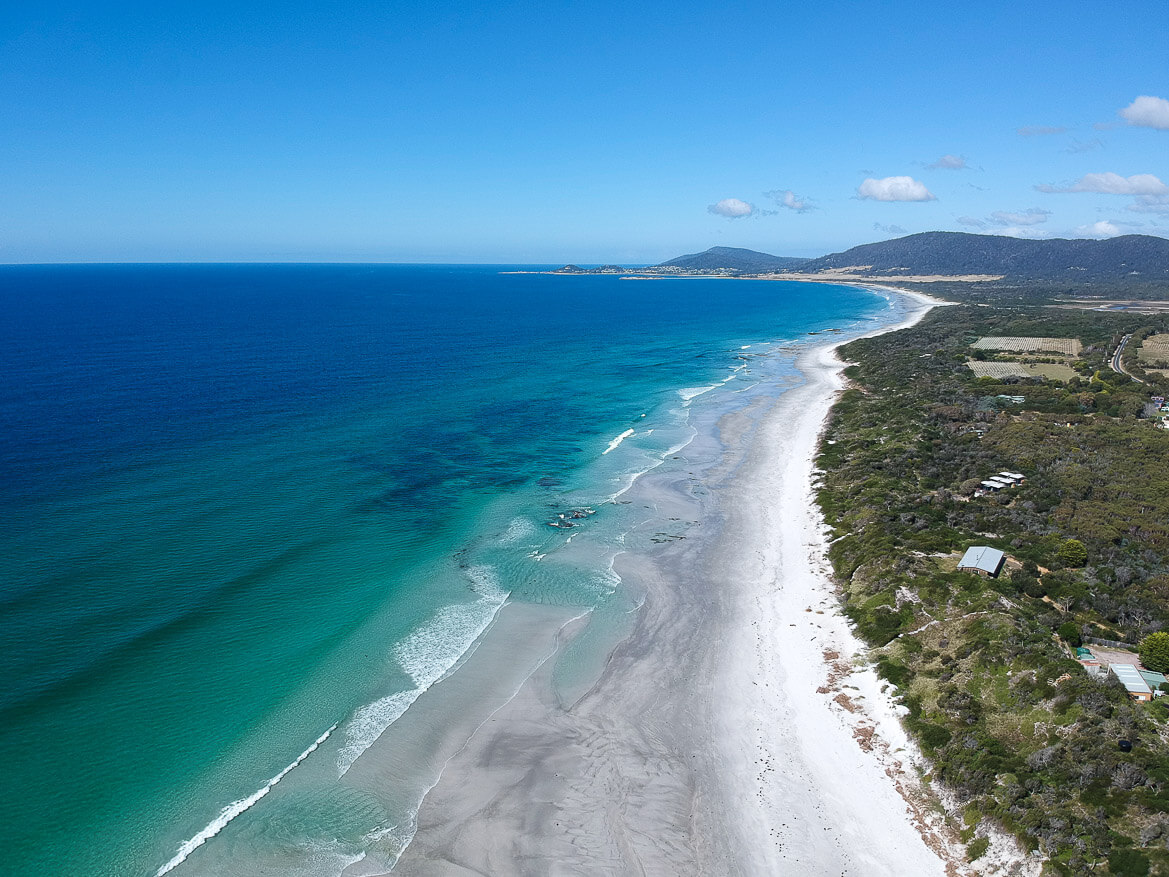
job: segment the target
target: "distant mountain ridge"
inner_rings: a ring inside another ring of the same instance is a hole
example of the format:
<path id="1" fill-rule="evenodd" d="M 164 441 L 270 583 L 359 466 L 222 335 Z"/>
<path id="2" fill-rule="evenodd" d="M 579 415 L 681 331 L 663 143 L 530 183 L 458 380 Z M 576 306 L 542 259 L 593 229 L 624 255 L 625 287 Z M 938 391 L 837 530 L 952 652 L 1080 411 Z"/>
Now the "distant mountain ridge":
<path id="1" fill-rule="evenodd" d="M 730 271 L 740 273 L 796 272 L 813 274 L 852 269 L 851 273 L 875 277 L 892 278 L 917 275 L 1000 275 L 1021 279 L 1070 280 L 1169 279 L 1169 240 L 1149 235 L 1127 235 L 1103 240 L 1085 239 L 1049 239 L 1037 240 L 956 232 L 927 232 L 857 247 L 813 259 L 779 257 L 740 248 L 714 247 L 702 253 L 681 256 L 655 267 L 701 271 Z"/>
<path id="2" fill-rule="evenodd" d="M 701 253 L 683 255 L 655 266 L 659 268 L 677 268 L 687 270 L 728 270 L 746 273 L 763 273 L 798 269 L 810 260 L 793 257 L 782 257 L 742 248 L 720 246 L 711 248 Z"/>
<path id="3" fill-rule="evenodd" d="M 981 235 L 958 232 L 927 232 L 877 243 L 863 245 L 811 260 L 801 267 L 800 271 L 817 272 L 856 266 L 867 266 L 865 273 L 895 276 L 908 274 L 925 275 L 957 275 L 974 274 L 1053 279 L 1100 278 L 1121 278 L 1135 273 L 1149 279 L 1169 277 L 1169 240 L 1146 235 L 1128 235 L 1103 240 L 1083 239 L 1055 239 L 1033 240 L 994 235 Z"/>

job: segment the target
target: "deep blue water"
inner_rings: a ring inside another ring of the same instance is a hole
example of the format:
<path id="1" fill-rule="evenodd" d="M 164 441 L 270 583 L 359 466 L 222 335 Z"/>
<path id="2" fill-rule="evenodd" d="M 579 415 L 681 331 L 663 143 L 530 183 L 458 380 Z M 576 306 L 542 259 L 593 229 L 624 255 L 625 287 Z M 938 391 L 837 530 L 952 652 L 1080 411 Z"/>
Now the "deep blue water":
<path id="1" fill-rule="evenodd" d="M 613 544 L 621 529 L 620 511 L 600 504 L 687 439 L 690 391 L 746 378 L 740 349 L 765 350 L 813 331 L 874 319 L 889 306 L 871 293 L 835 286 L 719 280 L 632 280 L 502 273 L 499 266 L 0 266 L 0 709 L 0 874 L 153 874 L 227 806 L 259 791 L 333 725 L 337 730 L 295 770 L 335 778 L 414 695 L 433 683 L 486 625 L 503 598 L 586 608 L 621 598 L 601 556 L 562 562 L 554 576 L 530 561 L 556 551 L 563 537 L 545 524 L 568 505 L 593 504 L 596 546 Z M 350 807 L 374 816 L 300 815 L 263 838 L 262 853 L 291 875 L 310 849 L 352 858 L 396 815 L 387 798 Z M 224 831 L 175 866 L 175 873 L 228 873 L 211 865 Z M 273 794 L 230 823 L 241 839 L 276 798 Z M 238 874 L 262 873 L 237 838 Z"/>

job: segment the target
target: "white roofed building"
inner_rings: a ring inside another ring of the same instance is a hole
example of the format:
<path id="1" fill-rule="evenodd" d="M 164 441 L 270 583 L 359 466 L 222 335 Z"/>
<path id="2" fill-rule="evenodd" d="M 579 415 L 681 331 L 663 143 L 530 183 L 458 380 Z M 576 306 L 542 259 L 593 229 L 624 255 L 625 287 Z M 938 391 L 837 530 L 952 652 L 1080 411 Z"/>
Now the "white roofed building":
<path id="1" fill-rule="evenodd" d="M 967 549 L 957 566 L 957 570 L 971 572 L 988 577 L 997 576 L 1005 560 L 1005 554 L 1000 550 L 985 546 L 972 546 Z"/>
<path id="2" fill-rule="evenodd" d="M 1125 687 L 1131 697 L 1136 700 L 1143 701 L 1151 700 L 1153 696 L 1152 690 L 1135 665 L 1129 664 L 1110 664 L 1109 670 Z"/>

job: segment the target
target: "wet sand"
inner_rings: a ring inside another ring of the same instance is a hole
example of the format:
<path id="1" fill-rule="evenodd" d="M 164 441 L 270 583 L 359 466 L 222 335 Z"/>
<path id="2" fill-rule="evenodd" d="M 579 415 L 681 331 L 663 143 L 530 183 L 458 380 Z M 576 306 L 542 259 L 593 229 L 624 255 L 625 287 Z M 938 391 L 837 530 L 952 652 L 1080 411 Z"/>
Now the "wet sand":
<path id="1" fill-rule="evenodd" d="M 969 872 L 917 778 L 910 745 L 873 670 L 854 659 L 863 652 L 841 615 L 823 552 L 825 536 L 811 493 L 816 439 L 842 381 L 837 342 L 804 351 L 798 363 L 805 383 L 721 415 L 683 452 L 688 465 L 664 467 L 641 478 L 624 499 L 647 508 L 647 531 L 630 533 L 631 550 L 617 559 L 616 571 L 646 593 L 631 634 L 616 646 L 597 682 L 573 703 L 562 703 L 551 681 L 552 659 L 543 660 L 505 702 L 457 736 L 434 767 L 436 782 L 419 809 L 416 834 L 393 870 L 400 875 L 657 874 L 943 875 Z M 523 625 L 529 607 L 505 607 L 497 624 L 516 624 L 515 633 L 546 631 L 532 654 L 554 654 L 547 623 Z M 916 296 L 905 323 L 915 322 L 929 307 Z M 652 530 L 673 519 L 676 532 L 661 540 Z M 574 630 L 571 622 L 555 638 L 562 644 Z M 357 864 L 347 875 L 380 873 Z M 479 674 L 490 656 L 476 656 Z"/>

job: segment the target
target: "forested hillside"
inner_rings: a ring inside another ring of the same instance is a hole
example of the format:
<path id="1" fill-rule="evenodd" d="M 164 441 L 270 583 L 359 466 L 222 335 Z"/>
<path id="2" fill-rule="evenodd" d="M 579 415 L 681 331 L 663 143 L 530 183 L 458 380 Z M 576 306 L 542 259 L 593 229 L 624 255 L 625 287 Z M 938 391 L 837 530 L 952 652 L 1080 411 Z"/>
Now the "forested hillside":
<path id="1" fill-rule="evenodd" d="M 1092 677 L 1070 655 L 1083 636 L 1132 643 L 1169 624 L 1169 433 L 1143 414 L 1153 389 L 1108 370 L 1106 360 L 1122 334 L 1165 326 L 1166 317 L 948 306 L 936 309 L 917 327 L 844 346 L 851 386 L 835 409 L 820 449 L 820 502 L 834 538 L 830 552 L 847 612 L 872 647 L 881 673 L 898 691 L 908 711 L 907 724 L 935 765 L 935 776 L 963 801 L 962 827 L 976 857 L 985 848 L 978 827 L 992 821 L 1047 855 L 1051 874 L 1169 874 L 1169 712 L 1162 703 L 1135 704 L 1116 683 Z M 976 378 L 966 364 L 973 341 L 984 335 L 1076 337 L 1085 345 L 1069 382 Z M 957 557 L 970 544 L 1005 550 L 1009 564 L 996 579 L 956 571 Z M 1027 476 L 1019 487 L 977 495 L 981 481 L 1003 470 Z"/>
<path id="2" fill-rule="evenodd" d="M 871 273 L 892 276 L 900 274 L 951 275 L 1005 275 L 1012 278 L 1042 278 L 1056 282 L 1081 282 L 1086 279 L 1169 279 L 1169 240 L 1149 235 L 1127 235 L 1104 240 L 1080 239 L 1055 239 L 1033 240 L 997 235 L 983 235 L 958 232 L 926 232 L 856 247 L 812 260 L 798 268 L 802 273 L 865 265 Z"/>

